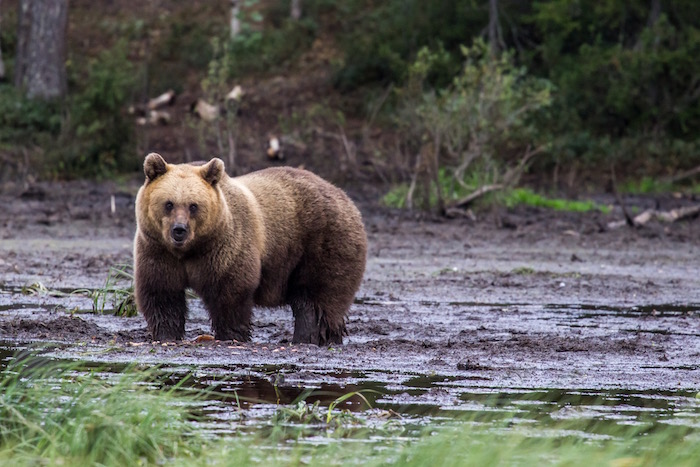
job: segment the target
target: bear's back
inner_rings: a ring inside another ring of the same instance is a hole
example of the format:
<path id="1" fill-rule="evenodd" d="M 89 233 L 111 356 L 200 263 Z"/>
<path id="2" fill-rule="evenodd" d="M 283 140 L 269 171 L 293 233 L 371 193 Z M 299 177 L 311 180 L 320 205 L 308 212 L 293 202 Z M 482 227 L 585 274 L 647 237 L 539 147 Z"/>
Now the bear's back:
<path id="1" fill-rule="evenodd" d="M 267 225 L 281 230 L 300 227 L 306 232 L 313 232 L 323 228 L 330 222 L 343 218 L 353 226 L 362 227 L 361 215 L 353 203 L 342 190 L 309 171 L 288 167 L 275 167 L 251 173 L 234 179 L 248 188 L 253 194 L 259 204 Z"/>
<path id="2" fill-rule="evenodd" d="M 277 305 L 284 301 L 290 276 L 303 269 L 299 265 L 310 264 L 323 275 L 347 273 L 348 262 L 357 263 L 356 269 L 363 271 L 366 254 L 366 237 L 360 213 L 352 202 L 342 190 L 308 171 L 287 167 L 265 169 L 235 178 L 232 182 L 245 186 L 255 197 L 262 215 L 265 232 L 265 246 L 262 261 L 262 282 L 256 298 L 257 304 L 265 306 Z"/>

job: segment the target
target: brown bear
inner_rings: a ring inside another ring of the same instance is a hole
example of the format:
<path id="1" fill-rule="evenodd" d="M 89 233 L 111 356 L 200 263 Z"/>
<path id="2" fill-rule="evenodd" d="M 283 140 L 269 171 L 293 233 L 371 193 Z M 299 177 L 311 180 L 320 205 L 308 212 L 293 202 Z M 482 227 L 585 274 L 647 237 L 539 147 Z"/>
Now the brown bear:
<path id="1" fill-rule="evenodd" d="M 366 262 L 367 240 L 360 212 L 343 191 L 308 171 L 286 167 L 270 168 L 232 179 L 226 174 L 223 161 L 217 158 L 198 164 L 168 164 L 159 154 L 151 153 L 145 158 L 144 169 L 146 178 L 136 197 L 137 226 L 134 249 L 134 282 L 136 303 L 147 322 L 149 331 L 156 341 L 179 340 L 184 337 L 187 309 L 185 291 L 188 286 L 200 296 L 208 310 L 215 336 L 219 340 L 249 341 L 252 306 L 275 307 L 290 304 L 294 318 L 293 342 L 323 345 L 342 343 L 347 313 L 361 282 Z"/>

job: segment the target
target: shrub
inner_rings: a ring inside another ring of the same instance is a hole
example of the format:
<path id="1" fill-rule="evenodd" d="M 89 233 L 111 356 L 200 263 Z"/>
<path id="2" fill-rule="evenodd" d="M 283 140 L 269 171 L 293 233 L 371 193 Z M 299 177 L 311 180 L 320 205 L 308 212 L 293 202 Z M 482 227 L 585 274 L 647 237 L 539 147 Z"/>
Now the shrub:
<path id="1" fill-rule="evenodd" d="M 135 67 L 127 58 L 127 42 L 121 41 L 113 48 L 100 53 L 98 57 L 89 63 L 86 77 L 83 81 L 86 85 L 71 96 L 67 104 L 68 112 L 60 135 L 58 147 L 50 151 L 49 156 L 53 161 L 57 171 L 80 176 L 102 176 L 125 171 L 137 170 L 139 164 L 134 148 L 134 132 L 132 119 L 126 114 L 126 106 L 135 93 L 136 78 Z"/>
<path id="2" fill-rule="evenodd" d="M 551 104 L 552 86 L 548 81 L 528 76 L 524 68 L 515 66 L 511 55 L 506 53 L 498 57 L 491 56 L 487 44 L 482 40 L 476 40 L 472 46 L 461 48 L 465 61 L 461 71 L 447 88 L 437 89 L 425 84 L 434 63 L 444 62 L 444 50 L 431 51 L 426 48 L 421 50 L 410 69 L 408 83 L 399 92 L 403 105 L 399 120 L 399 124 L 417 156 L 412 182 L 406 196 L 408 208 L 412 206 L 412 195 L 418 184 L 422 185 L 424 206 L 436 206 L 444 210 L 444 185 L 440 173 L 451 174 L 451 180 L 461 190 L 450 189 L 452 203 L 461 204 L 462 189 L 477 190 L 487 185 L 499 188 L 513 185 L 525 168 L 529 159 L 543 148 L 543 134 L 533 123 L 533 116 Z M 475 186 L 467 181 L 476 181 Z"/>

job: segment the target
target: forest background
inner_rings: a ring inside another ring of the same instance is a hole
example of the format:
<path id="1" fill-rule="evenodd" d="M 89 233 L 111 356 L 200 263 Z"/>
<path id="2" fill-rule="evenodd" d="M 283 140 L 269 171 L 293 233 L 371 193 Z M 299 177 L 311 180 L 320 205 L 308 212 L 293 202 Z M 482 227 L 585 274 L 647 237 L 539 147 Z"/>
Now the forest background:
<path id="1" fill-rule="evenodd" d="M 157 151 L 173 162 L 223 157 L 231 174 L 238 174 L 273 164 L 303 165 L 338 183 L 355 183 L 394 205 L 449 211 L 521 185 L 577 196 L 592 191 L 697 190 L 700 173 L 697 130 L 700 114 L 700 4 L 693 0 L 542 0 L 462 0 L 440 1 L 404 0 L 234 0 L 206 1 L 58 0 L 3 0 L 0 6 L 0 40 L 3 80 L 0 86 L 0 182 L 9 187 L 39 179 L 117 178 L 136 174 L 146 152 Z M 169 92 L 162 106 L 150 100 Z M 35 76 L 48 76 L 38 91 Z M 32 72 L 32 63 L 45 69 Z"/>

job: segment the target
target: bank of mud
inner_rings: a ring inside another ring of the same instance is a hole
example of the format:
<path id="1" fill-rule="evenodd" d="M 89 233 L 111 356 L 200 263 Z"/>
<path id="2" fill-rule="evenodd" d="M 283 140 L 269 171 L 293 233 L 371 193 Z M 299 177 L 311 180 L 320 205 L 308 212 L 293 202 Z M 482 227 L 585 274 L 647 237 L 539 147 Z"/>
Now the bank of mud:
<path id="1" fill-rule="evenodd" d="M 371 247 L 365 279 L 349 317 L 348 335 L 343 346 L 328 348 L 290 344 L 293 328 L 291 311 L 256 309 L 252 343 L 194 341 L 198 336 L 210 333 L 207 317 L 198 299 L 191 300 L 186 342 L 165 344 L 150 342 L 142 317 L 126 318 L 90 313 L 92 300 L 71 290 L 101 288 L 110 266 L 130 262 L 133 231 L 133 188 L 74 183 L 39 186 L 25 192 L 2 195 L 5 215 L 0 220 L 0 340 L 11 346 L 52 342 L 61 343 L 47 351 L 52 355 L 94 361 L 181 365 L 233 373 L 265 368 L 284 375 L 284 385 L 353 384 L 367 378 L 391 387 L 411 384 L 419 376 L 462 391 L 481 387 L 496 390 L 551 388 L 584 388 L 594 390 L 697 391 L 700 386 L 700 222 L 697 218 L 666 225 L 653 223 L 640 229 L 605 230 L 605 224 L 620 213 L 565 214 L 527 208 L 483 214 L 479 220 L 423 218 L 362 205 Z M 396 395 L 414 403 L 447 403 L 457 396 L 452 390 Z M 31 284 L 42 284 L 46 290 L 26 289 Z"/>

